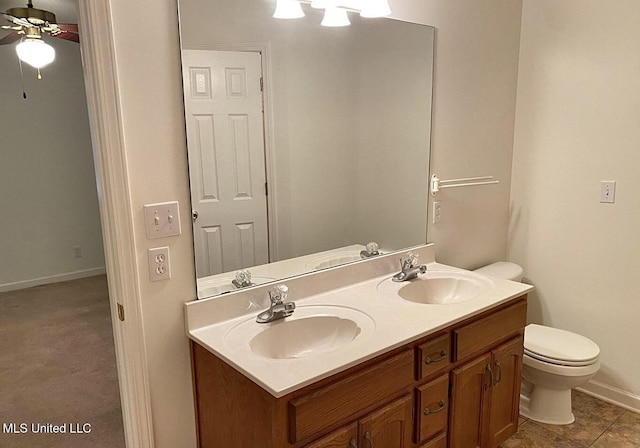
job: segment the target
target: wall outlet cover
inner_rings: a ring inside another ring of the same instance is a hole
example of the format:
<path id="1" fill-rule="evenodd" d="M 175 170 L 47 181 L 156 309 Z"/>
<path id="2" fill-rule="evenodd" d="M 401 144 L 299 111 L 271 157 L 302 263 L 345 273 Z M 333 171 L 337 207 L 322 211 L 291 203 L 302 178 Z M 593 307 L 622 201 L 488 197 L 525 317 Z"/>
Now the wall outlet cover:
<path id="1" fill-rule="evenodd" d="M 152 282 L 171 279 L 171 274 L 169 252 L 169 247 L 163 247 L 153 248 L 148 250 L 149 276 Z"/>

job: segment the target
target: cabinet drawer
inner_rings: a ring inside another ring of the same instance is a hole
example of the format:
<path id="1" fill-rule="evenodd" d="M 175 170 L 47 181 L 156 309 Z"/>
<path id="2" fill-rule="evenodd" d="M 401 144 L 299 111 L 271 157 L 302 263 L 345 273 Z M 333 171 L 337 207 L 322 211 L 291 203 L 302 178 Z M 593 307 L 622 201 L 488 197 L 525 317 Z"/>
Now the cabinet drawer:
<path id="1" fill-rule="evenodd" d="M 453 362 L 462 359 L 481 350 L 522 330 L 526 323 L 526 301 L 522 301 L 518 303 L 472 323 L 453 330 L 454 354 Z"/>
<path id="2" fill-rule="evenodd" d="M 289 401 L 289 440 L 291 444 L 309 439 L 323 431 L 338 427 L 346 422 L 355 420 L 378 405 L 392 398 L 393 394 L 405 388 L 413 381 L 414 363 L 414 355 L 410 349 L 391 358 L 387 359 L 303 397 Z"/>
<path id="3" fill-rule="evenodd" d="M 446 368 L 450 365 L 450 343 L 449 332 L 441 336 L 422 344 L 416 348 L 417 354 L 417 379 L 420 380 L 432 375 Z"/>
<path id="4" fill-rule="evenodd" d="M 419 447 L 420 448 L 446 448 L 447 438 L 447 437 L 446 433 L 444 433 L 432 440 Z"/>
<path id="5" fill-rule="evenodd" d="M 333 432 L 319 440 L 305 446 L 304 448 L 357 448 L 358 431 L 357 430 L 357 423 L 354 422 L 346 427 L 340 429 Z"/>
<path id="6" fill-rule="evenodd" d="M 418 421 L 416 427 L 416 439 L 418 443 L 429 439 L 442 432 L 445 432 L 447 428 L 449 405 L 448 400 L 449 378 L 448 373 L 418 388 L 416 401 Z"/>

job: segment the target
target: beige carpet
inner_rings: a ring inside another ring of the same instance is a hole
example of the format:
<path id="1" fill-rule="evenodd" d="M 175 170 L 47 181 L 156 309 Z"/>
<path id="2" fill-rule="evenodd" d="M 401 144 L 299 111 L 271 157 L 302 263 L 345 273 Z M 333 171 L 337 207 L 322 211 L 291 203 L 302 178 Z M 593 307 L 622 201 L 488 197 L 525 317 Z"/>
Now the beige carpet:
<path id="1" fill-rule="evenodd" d="M 107 287 L 105 275 L 8 292 L 0 293 L 0 448 L 120 448 L 125 446 Z M 67 431 L 63 434 L 32 433 L 33 429 L 38 429 L 38 424 L 46 429 L 54 425 L 61 426 Z M 9 432 L 11 422 L 16 424 L 15 432 L 21 430 L 20 424 L 25 424 L 26 433 L 13 434 Z M 86 423 L 91 425 L 89 433 L 78 433 L 87 429 Z"/>

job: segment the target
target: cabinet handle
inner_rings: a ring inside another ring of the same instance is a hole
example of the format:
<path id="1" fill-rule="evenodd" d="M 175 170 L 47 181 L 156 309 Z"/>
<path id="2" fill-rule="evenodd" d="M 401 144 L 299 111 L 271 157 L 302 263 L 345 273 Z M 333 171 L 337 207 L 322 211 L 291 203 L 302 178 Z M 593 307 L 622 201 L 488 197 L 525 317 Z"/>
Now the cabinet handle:
<path id="1" fill-rule="evenodd" d="M 495 365 L 498 369 L 498 373 L 497 378 L 493 383 L 494 386 L 498 384 L 502 379 L 502 370 L 501 365 L 498 360 L 497 362 L 496 360 Z"/>
<path id="2" fill-rule="evenodd" d="M 490 364 L 488 363 L 485 368 L 485 370 L 489 372 L 489 380 L 487 384 L 486 381 L 484 387 L 486 391 L 487 390 L 494 384 L 494 375 Z"/>
<path id="3" fill-rule="evenodd" d="M 349 443 L 349 448 L 357 448 L 357 443 L 356 439 L 352 438 Z"/>
<path id="4" fill-rule="evenodd" d="M 444 400 L 440 400 L 438 404 L 439 404 L 439 407 L 435 409 L 425 408 L 423 412 L 424 415 L 428 415 L 440 412 L 444 410 L 446 406 L 446 404 Z"/>
<path id="5" fill-rule="evenodd" d="M 366 441 L 367 439 L 369 446 L 369 448 L 374 448 L 373 441 L 372 441 L 370 432 L 366 431 L 364 437 Z"/>
<path id="6" fill-rule="evenodd" d="M 426 365 L 433 363 L 439 362 L 445 359 L 447 355 L 447 354 L 446 350 L 442 350 L 437 358 L 432 358 L 428 356 L 426 356 L 424 361 Z"/>

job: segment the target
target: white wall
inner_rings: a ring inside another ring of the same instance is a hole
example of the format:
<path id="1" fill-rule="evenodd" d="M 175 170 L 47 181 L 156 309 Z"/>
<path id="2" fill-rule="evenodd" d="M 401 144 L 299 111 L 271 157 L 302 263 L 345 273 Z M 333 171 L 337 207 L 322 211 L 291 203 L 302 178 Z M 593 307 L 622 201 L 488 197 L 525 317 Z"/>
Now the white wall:
<path id="1" fill-rule="evenodd" d="M 184 330 L 182 304 L 196 298 L 190 223 L 188 181 L 181 84 L 176 5 L 172 2 L 111 0 L 112 17 L 115 34 L 120 96 L 134 216 L 133 224 L 139 258 L 138 273 L 144 320 L 145 344 L 149 360 L 150 384 L 155 435 L 157 448 L 195 447 L 195 436 L 188 343 Z M 484 204 L 492 219 L 486 226 L 464 221 L 466 204 L 449 201 L 450 218 L 430 234 L 430 240 L 437 242 L 440 260 L 464 265 L 505 256 L 509 177 L 521 2 L 517 0 L 485 0 L 478 2 L 467 0 L 405 0 L 392 2 L 397 17 L 437 26 L 435 90 L 432 159 L 444 175 L 461 175 L 465 171 L 490 171 L 506 182 L 492 192 L 470 191 L 464 200 Z M 181 204 L 183 236 L 149 241 L 145 237 L 142 213 L 142 204 L 177 199 Z M 146 257 L 148 248 L 167 244 L 171 248 L 172 280 L 152 284 L 148 279 Z M 140 32 L 140 17 L 153 24 Z"/>
<path id="2" fill-rule="evenodd" d="M 436 199 L 442 203 L 442 223 L 428 225 L 428 240 L 436 243 L 437 259 L 441 262 L 465 268 L 473 268 L 506 257 L 508 212 L 521 12 L 521 0 L 435 0 L 423 1 L 414 0 L 392 2 L 395 17 L 431 25 L 437 28 L 436 40 L 431 157 L 431 172 L 435 172 L 442 179 L 487 175 L 494 175 L 501 183 L 497 185 L 443 190 Z"/>
<path id="3" fill-rule="evenodd" d="M 527 279 L 537 287 L 530 301 L 530 320 L 578 332 L 594 340 L 601 348 L 602 367 L 595 380 L 618 390 L 605 391 L 608 395 L 640 408 L 640 358 L 634 345 L 640 338 L 640 276 L 638 272 L 640 213 L 639 201 L 640 129 L 637 122 L 640 115 L 640 4 L 634 0 L 618 0 L 614 3 L 576 0 L 524 0 L 513 174 L 509 259 L 523 265 Z M 600 180 L 617 180 L 616 204 L 599 204 Z"/>
<path id="4" fill-rule="evenodd" d="M 27 65 L 23 66 L 27 100 L 23 99 L 19 67 L 14 45 L 0 45 L 0 58 L 2 65 L 0 72 L 0 105 L 0 190 L 2 194 L 2 206 L 0 210 L 0 227 L 4 236 L 0 240 L 0 290 L 15 289 L 68 278 L 69 274 L 87 270 L 94 275 L 104 268 L 103 249 L 83 76 L 78 44 L 53 38 L 50 42 L 56 50 L 56 61 L 42 70 L 42 79 L 37 81 L 35 70 Z M 82 258 L 74 258 L 73 246 L 82 247 Z"/>

